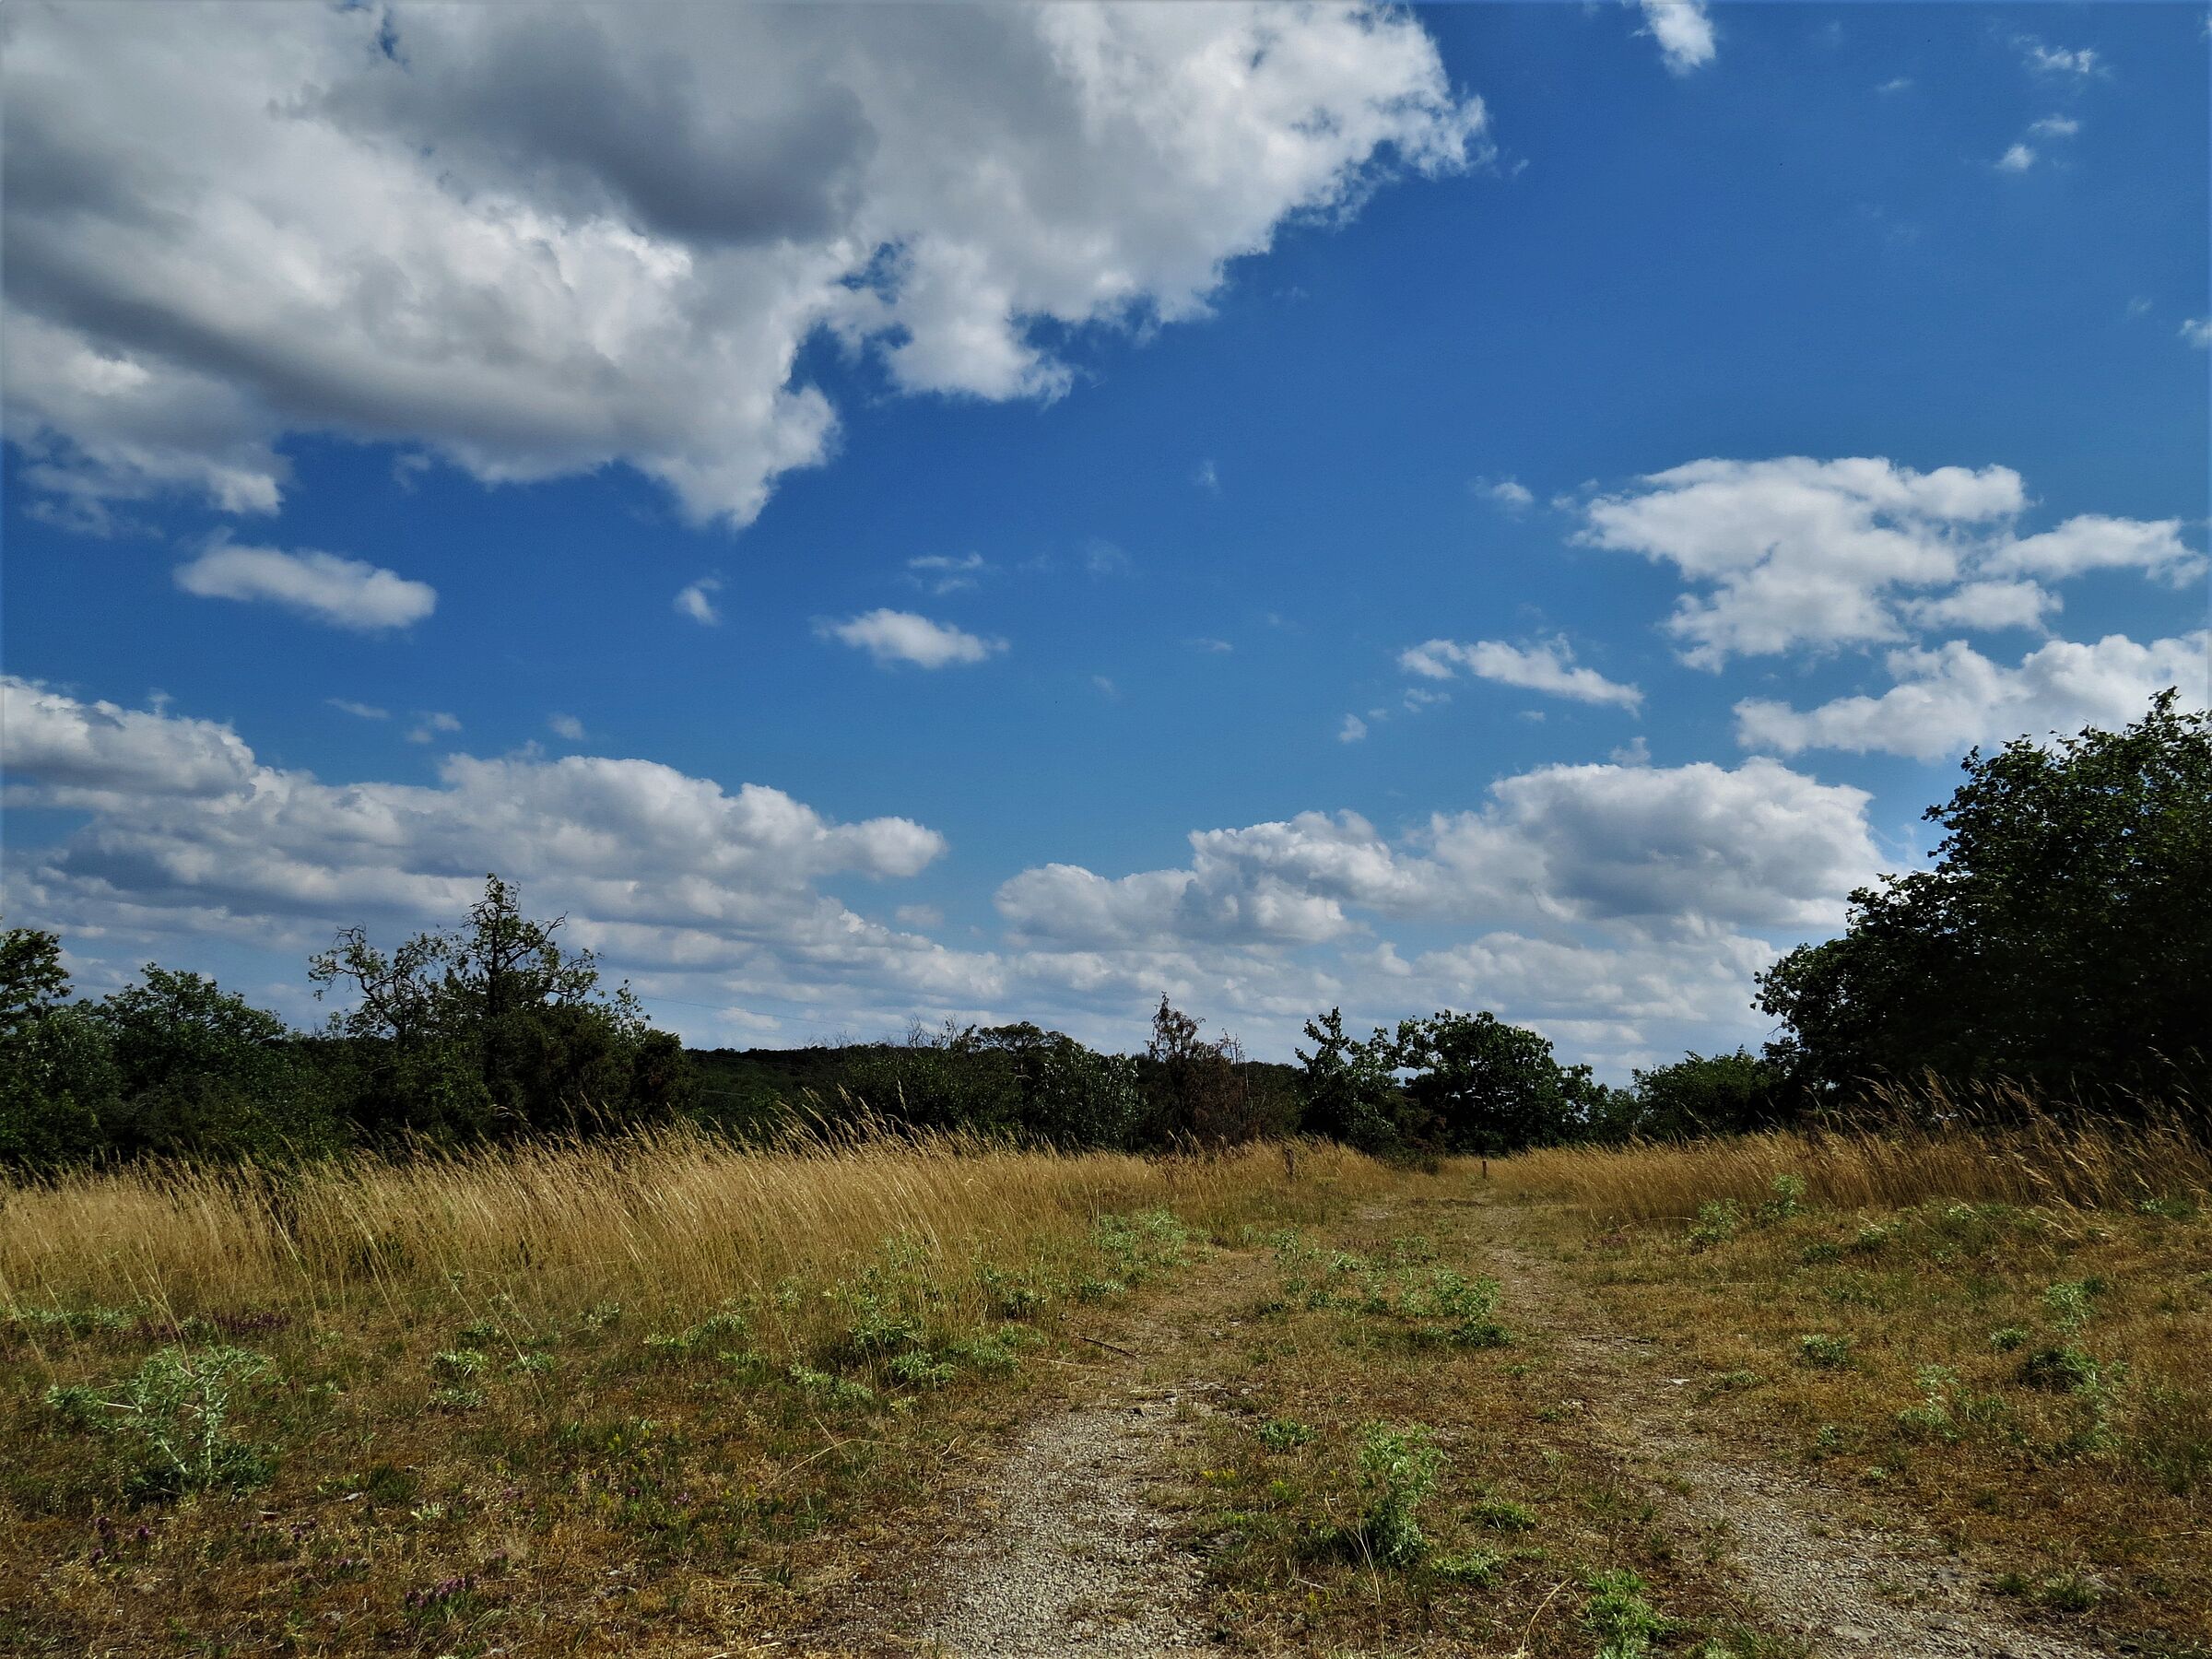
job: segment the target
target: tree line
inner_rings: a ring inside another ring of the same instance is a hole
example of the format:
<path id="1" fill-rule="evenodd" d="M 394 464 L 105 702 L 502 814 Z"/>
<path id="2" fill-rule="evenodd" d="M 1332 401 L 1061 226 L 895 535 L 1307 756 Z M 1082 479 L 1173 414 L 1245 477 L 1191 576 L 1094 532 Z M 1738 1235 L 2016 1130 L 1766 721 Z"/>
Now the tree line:
<path id="1" fill-rule="evenodd" d="M 147 965 L 137 982 L 98 999 L 74 998 L 57 935 L 31 928 L 0 929 L 0 1163 L 34 1172 L 133 1156 L 265 1159 L 334 1155 L 352 1147 L 447 1147 L 686 1120 L 740 1135 L 773 1133 L 795 1110 L 931 1129 L 959 1128 L 1067 1149 L 1201 1147 L 1298 1133 L 1327 1136 L 1378 1154 L 1504 1153 L 1536 1144 L 1724 1135 L 1849 1112 L 1872 1084 L 1936 1078 L 1954 1086 L 2003 1078 L 2102 1110 L 2204 1099 L 2212 999 L 2212 730 L 2167 691 L 2134 726 L 1968 755 L 1965 783 L 1926 815 L 1945 830 L 1933 865 L 1856 891 L 1841 935 L 1791 950 L 1758 979 L 1758 1006 L 1777 1022 L 1764 1051 L 1688 1056 L 1613 1087 L 1559 1059 L 1542 1035 L 1484 1012 L 1442 1011 L 1354 1038 L 1335 1008 L 1307 1022 L 1296 1066 L 1257 1062 L 1162 997 L 1141 1054 L 1107 1054 L 1037 1025 L 915 1027 L 903 1041 L 796 1051 L 691 1052 L 651 1023 L 627 983 L 607 990 L 592 952 L 562 944 L 563 919 L 532 920 L 513 886 L 494 876 L 458 925 L 382 948 L 356 926 L 309 964 L 311 983 L 344 1003 L 322 1031 L 305 1035 L 201 975 Z"/>

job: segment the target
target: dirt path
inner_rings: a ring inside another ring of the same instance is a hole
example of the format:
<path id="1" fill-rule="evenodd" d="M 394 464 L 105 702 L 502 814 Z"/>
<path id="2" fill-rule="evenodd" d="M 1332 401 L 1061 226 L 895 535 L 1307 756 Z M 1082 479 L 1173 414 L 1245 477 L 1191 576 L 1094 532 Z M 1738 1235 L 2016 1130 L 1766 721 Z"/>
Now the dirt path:
<path id="1" fill-rule="evenodd" d="M 1970 1573 L 1933 1540 L 1903 1535 L 1860 1512 L 1854 1501 L 1760 1457 L 1738 1454 L 1695 1422 L 1695 1396 L 1685 1379 L 1665 1376 L 1643 1340 L 1622 1334 L 1590 1296 L 1513 1239 L 1514 1218 L 1503 1206 L 1483 1206 L 1497 1239 L 1491 1257 L 1516 1322 L 1551 1335 L 1594 1436 L 1651 1483 L 1680 1522 L 1723 1530 L 1746 1593 L 1825 1659 L 2109 1659 L 2113 1650 L 2022 1627 L 1978 1591 Z"/>
<path id="2" fill-rule="evenodd" d="M 1087 1371 L 1076 1398 L 1029 1424 L 989 1465 L 986 1477 L 957 1497 L 962 1526 L 913 1583 L 882 1597 L 884 1606 L 851 1608 L 853 1621 L 810 1652 L 843 1654 L 928 1654 L 952 1659 L 1100 1659 L 1193 1654 L 1210 1649 L 1199 1614 L 1200 1570 L 1170 1538 L 1174 1518 L 1153 1500 L 1179 1449 L 1195 1438 L 1219 1393 L 1218 1349 L 1237 1335 L 1237 1308 L 1249 1302 L 1266 1265 L 1251 1253 L 1213 1252 L 1197 1261 L 1152 1305 L 1108 1319 L 1087 1317 L 1076 1328 L 1097 1340 L 1083 1350 L 1099 1363 Z"/>

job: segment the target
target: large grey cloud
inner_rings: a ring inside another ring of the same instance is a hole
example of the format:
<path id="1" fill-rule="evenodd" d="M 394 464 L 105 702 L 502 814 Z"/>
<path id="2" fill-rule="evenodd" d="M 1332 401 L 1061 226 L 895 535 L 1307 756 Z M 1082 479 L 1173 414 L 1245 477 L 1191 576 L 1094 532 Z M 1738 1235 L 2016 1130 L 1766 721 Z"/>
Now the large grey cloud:
<path id="1" fill-rule="evenodd" d="M 536 478 L 624 461 L 665 483 L 693 517 L 748 522 L 784 470 L 822 461 L 835 441 L 835 411 L 794 370 L 801 346 L 824 331 L 877 358 L 900 390 L 996 398 L 1058 394 L 1073 373 L 1047 343 L 1074 328 L 1198 317 L 1235 258 L 1266 248 L 1287 218 L 1347 210 L 1387 167 L 1455 170 L 1480 153 L 1482 106 L 1451 89 L 1431 41 L 1408 14 L 1360 5 L 937 6 L 180 6 L 11 7 L 6 67 L 7 426 L 49 510 L 98 524 L 116 500 L 183 487 L 235 512 L 272 509 L 288 482 L 280 441 L 303 430 L 418 444 L 488 480 Z"/>

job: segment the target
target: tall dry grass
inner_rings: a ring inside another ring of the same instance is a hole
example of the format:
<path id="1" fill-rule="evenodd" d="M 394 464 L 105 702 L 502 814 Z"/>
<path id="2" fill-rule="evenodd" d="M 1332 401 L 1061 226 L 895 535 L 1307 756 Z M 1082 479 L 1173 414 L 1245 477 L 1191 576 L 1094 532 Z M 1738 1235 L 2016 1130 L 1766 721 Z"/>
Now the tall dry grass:
<path id="1" fill-rule="evenodd" d="M 1794 1176 L 1817 1203 L 1841 1208 L 1895 1208 L 1938 1199 L 2088 1208 L 2131 1208 L 2147 1200 L 2178 1198 L 2212 1203 L 2212 1136 L 2179 1110 L 2146 1110 L 2136 1121 L 2053 1113 L 2008 1087 L 1962 1100 L 1936 1089 L 1877 1096 L 1876 1118 L 1862 1126 L 1676 1144 L 1642 1143 L 1618 1147 L 1556 1147 L 1528 1152 L 1494 1166 L 1506 1191 L 1573 1201 L 1603 1219 L 1641 1220 L 1689 1218 L 1706 1201 L 1733 1199 L 1747 1205 L 1771 1197 L 1777 1177 Z"/>
<path id="2" fill-rule="evenodd" d="M 1055 1155 L 968 1138 L 809 1137 L 774 1150 L 743 1149 L 690 1131 L 669 1130 L 606 1142 L 536 1145 L 403 1163 L 366 1158 L 283 1172 L 155 1166 L 69 1176 L 49 1185 L 0 1186 L 0 1307 L 137 1307 L 187 1316 L 250 1309 L 419 1303 L 426 1294 L 567 1312 L 611 1299 L 641 1311 L 696 1309 L 829 1282 L 897 1239 L 906 1258 L 949 1284 L 983 1261 L 1010 1260 L 1083 1236 L 1100 1214 L 1161 1206 L 1206 1225 L 1290 1194 L 1381 1184 L 1382 1171 L 1353 1155 L 1319 1147 L 1300 1154 L 1294 1177 L 1279 1147 L 1257 1147 L 1217 1159 L 1153 1160 L 1114 1154 Z"/>

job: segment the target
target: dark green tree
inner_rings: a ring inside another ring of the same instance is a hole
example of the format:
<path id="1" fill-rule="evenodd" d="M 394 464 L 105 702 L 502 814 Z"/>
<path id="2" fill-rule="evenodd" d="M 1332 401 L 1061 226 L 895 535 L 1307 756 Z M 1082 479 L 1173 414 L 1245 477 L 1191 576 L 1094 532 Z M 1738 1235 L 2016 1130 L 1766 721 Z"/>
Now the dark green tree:
<path id="1" fill-rule="evenodd" d="M 1428 1018 L 1401 1020 L 1392 1042 L 1391 1056 L 1399 1071 L 1410 1073 L 1404 1087 L 1425 1137 L 1450 1152 L 1488 1155 L 1575 1138 L 1583 1132 L 1599 1093 L 1587 1066 L 1561 1067 L 1554 1058 L 1551 1042 L 1532 1030 L 1504 1022 L 1487 1011 L 1470 1015 L 1444 1010 Z"/>
<path id="2" fill-rule="evenodd" d="M 1601 1138 L 1688 1139 L 1711 1135 L 1739 1134 L 1775 1126 L 1788 1116 L 1784 1075 L 1775 1063 L 1739 1048 L 1735 1053 L 1707 1056 L 1692 1053 L 1667 1065 L 1634 1072 L 1634 1088 L 1618 1092 L 1606 1115 Z"/>
<path id="3" fill-rule="evenodd" d="M 1389 1034 L 1378 1029 L 1365 1043 L 1346 1034 L 1340 1007 L 1333 1009 L 1304 1025 L 1304 1033 L 1313 1049 L 1294 1051 L 1300 1065 L 1299 1086 L 1301 1128 L 1375 1155 L 1399 1150 L 1406 1142 L 1406 1129 L 1400 1121 L 1406 1100 L 1394 1075 L 1394 1049 Z"/>
<path id="4" fill-rule="evenodd" d="M 1203 1022 L 1174 1008 L 1164 994 L 1152 1020 L 1152 1034 L 1139 1069 L 1146 1099 L 1145 1140 L 1149 1144 L 1218 1147 L 1287 1132 L 1293 1125 L 1297 1103 L 1289 1092 L 1248 1062 L 1235 1037 L 1226 1034 L 1209 1040 L 1199 1035 Z"/>
<path id="5" fill-rule="evenodd" d="M 0 1041 L 44 1015 L 67 998 L 70 980 L 62 961 L 59 935 L 22 926 L 0 930 Z"/>
<path id="6" fill-rule="evenodd" d="M 566 917 L 541 923 L 524 914 L 516 888 L 494 875 L 459 928 L 411 937 L 386 955 L 358 926 L 341 930 L 333 947 L 312 959 L 309 974 L 320 995 L 345 985 L 353 1002 L 332 1018 L 331 1033 L 347 1045 L 359 1072 L 356 1114 L 371 1132 L 464 1139 L 573 1128 L 610 1127 L 668 1114 L 688 1104 L 692 1077 L 673 1039 L 653 1031 L 628 984 L 605 993 L 594 952 L 564 949 L 557 935 Z"/>
<path id="7" fill-rule="evenodd" d="M 226 992 L 206 976 L 147 964 L 138 983 L 115 992 L 88 1011 L 104 1034 L 115 1070 L 119 1100 L 107 1126 L 108 1140 L 119 1152 L 171 1156 L 279 1159 L 326 1152 L 345 1138 L 325 1077 L 280 1018 Z"/>
<path id="8" fill-rule="evenodd" d="M 2057 1091 L 2107 1086 L 2156 1092 L 2212 1082 L 2205 1051 L 2212 1000 L 2212 729 L 2205 714 L 2179 712 L 2171 689 L 2156 698 L 2143 721 L 2116 733 L 2092 729 L 2043 745 L 2020 737 L 1994 754 L 1969 753 L 1964 784 L 1926 816 L 1945 828 L 1934 865 L 1853 893 L 1847 930 L 1840 938 L 1794 949 L 1760 978 L 1758 1006 L 1786 1028 L 1769 1052 L 1816 1099 L 1864 1079 L 1935 1074 L 1955 1081 L 2006 1077 Z"/>
<path id="9" fill-rule="evenodd" d="M 27 927 L 0 931 L 0 1165 L 48 1171 L 95 1158 L 105 1147 L 108 1123 L 118 1104 L 119 1080 L 104 1030 L 83 1006 L 66 1003 L 70 986 L 57 935 Z"/>

